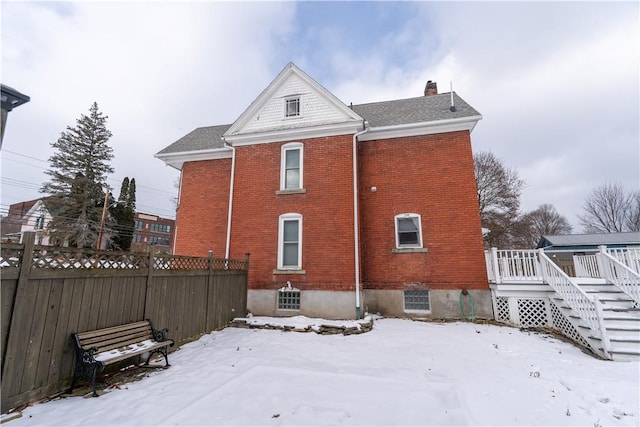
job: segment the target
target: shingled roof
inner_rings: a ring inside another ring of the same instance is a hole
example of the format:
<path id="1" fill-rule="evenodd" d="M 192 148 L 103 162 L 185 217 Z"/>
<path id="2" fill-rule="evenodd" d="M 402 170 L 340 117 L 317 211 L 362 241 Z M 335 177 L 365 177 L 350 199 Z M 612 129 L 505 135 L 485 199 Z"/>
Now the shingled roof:
<path id="1" fill-rule="evenodd" d="M 612 246 L 633 246 L 640 245 L 640 232 L 623 232 L 621 233 L 582 234 L 562 235 L 548 235 L 542 236 L 540 243 L 538 245 L 539 248 L 579 248 L 596 247 L 601 245 Z"/>
<path id="2" fill-rule="evenodd" d="M 451 111 L 451 93 L 444 93 L 437 95 L 424 96 L 412 98 L 364 104 L 352 106 L 353 110 L 366 120 L 371 128 L 417 123 L 424 123 L 436 121 L 469 117 L 480 116 L 480 113 L 468 104 L 454 92 L 453 96 L 455 111 Z"/>
<path id="3" fill-rule="evenodd" d="M 225 147 L 222 138 L 222 137 L 232 124 L 225 124 L 227 125 L 222 125 L 203 127 L 197 128 L 156 154 L 159 155 L 173 153 L 179 153 L 212 149 Z"/>
<path id="4" fill-rule="evenodd" d="M 393 126 L 406 124 L 435 122 L 445 120 L 480 116 L 480 113 L 468 104 L 454 92 L 453 96 L 455 111 L 451 111 L 451 93 L 371 103 L 356 105 L 351 106 L 353 110 L 368 122 L 370 128 Z M 157 155 L 176 153 L 182 153 L 220 148 L 224 146 L 222 138 L 226 131 L 230 128 L 232 124 L 225 124 L 198 128 L 191 132 L 157 153 Z"/>

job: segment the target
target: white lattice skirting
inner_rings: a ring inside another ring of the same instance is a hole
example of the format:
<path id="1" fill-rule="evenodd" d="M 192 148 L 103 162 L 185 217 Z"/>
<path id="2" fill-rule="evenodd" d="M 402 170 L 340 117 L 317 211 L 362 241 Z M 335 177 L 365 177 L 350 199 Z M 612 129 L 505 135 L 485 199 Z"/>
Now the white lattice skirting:
<path id="1" fill-rule="evenodd" d="M 527 298 L 511 296 L 507 297 L 494 295 L 493 300 L 495 319 L 498 321 L 522 327 L 552 327 L 560 331 L 568 338 L 580 345 L 588 348 L 589 346 L 585 339 L 580 335 L 576 329 L 560 310 L 553 301 L 548 298 Z"/>

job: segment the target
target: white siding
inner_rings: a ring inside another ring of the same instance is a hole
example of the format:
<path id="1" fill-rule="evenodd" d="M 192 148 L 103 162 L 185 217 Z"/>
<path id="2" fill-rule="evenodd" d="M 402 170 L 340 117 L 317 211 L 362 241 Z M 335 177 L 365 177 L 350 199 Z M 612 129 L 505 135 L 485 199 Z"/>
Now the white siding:
<path id="1" fill-rule="evenodd" d="M 322 125 L 342 123 L 353 120 L 333 105 L 331 101 L 317 92 L 314 88 L 310 87 L 298 76 L 293 73 L 265 104 L 259 112 L 249 119 L 244 127 L 238 130 L 235 134 L 245 134 L 288 129 L 308 127 Z M 284 118 L 284 102 L 285 98 L 294 95 L 300 95 L 301 116 L 293 118 Z"/>

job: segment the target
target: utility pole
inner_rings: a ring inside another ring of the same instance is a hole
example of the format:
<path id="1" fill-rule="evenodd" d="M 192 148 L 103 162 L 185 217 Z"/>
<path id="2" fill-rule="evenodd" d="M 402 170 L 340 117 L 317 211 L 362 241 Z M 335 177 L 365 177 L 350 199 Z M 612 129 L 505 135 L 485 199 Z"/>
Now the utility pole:
<path id="1" fill-rule="evenodd" d="M 108 203 L 108 197 L 110 193 L 110 187 L 107 183 L 106 188 L 105 196 L 101 220 L 99 232 L 97 240 L 96 249 L 99 250 L 101 249 L 102 238 L 106 214 Z"/>

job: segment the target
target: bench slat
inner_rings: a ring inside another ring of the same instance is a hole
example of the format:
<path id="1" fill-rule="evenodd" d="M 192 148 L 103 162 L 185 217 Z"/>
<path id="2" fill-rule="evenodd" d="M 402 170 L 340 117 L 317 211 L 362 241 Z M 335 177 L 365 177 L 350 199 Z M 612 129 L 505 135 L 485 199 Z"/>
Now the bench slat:
<path id="1" fill-rule="evenodd" d="M 106 351 L 115 348 L 117 348 L 136 343 L 147 340 L 153 340 L 153 336 L 150 334 L 140 334 L 124 337 L 119 337 L 115 339 L 94 343 L 83 347 L 84 348 L 98 347 L 98 352 Z"/>
<path id="2" fill-rule="evenodd" d="M 107 328 L 79 333 L 76 334 L 80 340 L 106 335 L 113 333 L 117 333 L 126 331 L 142 327 L 145 328 L 151 329 L 148 321 L 142 321 L 125 325 L 121 325 Z"/>
<path id="3" fill-rule="evenodd" d="M 97 345 L 101 343 L 110 342 L 115 342 L 119 340 L 125 340 L 130 337 L 153 337 L 152 331 L 149 329 L 147 330 L 136 330 L 130 333 L 124 334 L 115 334 L 98 337 L 96 337 L 89 339 L 80 340 L 80 345 L 84 348 L 89 348 Z"/>
<path id="4" fill-rule="evenodd" d="M 148 352 L 152 351 L 152 350 L 170 345 L 173 342 L 169 341 L 164 341 L 142 349 L 125 353 L 118 352 L 118 354 L 112 357 L 103 359 L 96 354 L 97 359 L 106 365 L 112 364 L 117 362 L 123 360 Z"/>

